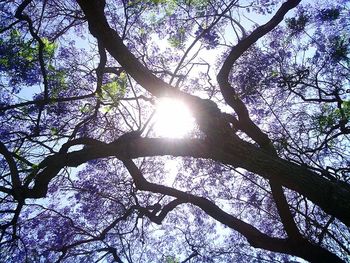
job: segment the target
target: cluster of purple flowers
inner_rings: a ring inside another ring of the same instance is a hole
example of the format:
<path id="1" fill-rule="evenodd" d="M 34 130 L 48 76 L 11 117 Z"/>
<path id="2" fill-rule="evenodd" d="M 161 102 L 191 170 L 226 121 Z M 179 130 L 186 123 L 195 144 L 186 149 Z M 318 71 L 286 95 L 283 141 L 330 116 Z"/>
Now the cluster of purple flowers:
<path id="1" fill-rule="evenodd" d="M 340 10 L 337 8 L 330 8 L 328 9 L 324 9 L 320 10 L 319 14 L 315 17 L 318 18 L 322 21 L 333 21 L 339 18 L 340 14 Z"/>
<path id="2" fill-rule="evenodd" d="M 208 49 L 212 49 L 219 45 L 219 36 L 216 31 L 211 30 L 207 30 L 200 26 L 195 33 L 196 38 L 197 37 L 205 31 L 203 35 L 202 36 L 203 42 L 206 43 L 206 48 Z"/>

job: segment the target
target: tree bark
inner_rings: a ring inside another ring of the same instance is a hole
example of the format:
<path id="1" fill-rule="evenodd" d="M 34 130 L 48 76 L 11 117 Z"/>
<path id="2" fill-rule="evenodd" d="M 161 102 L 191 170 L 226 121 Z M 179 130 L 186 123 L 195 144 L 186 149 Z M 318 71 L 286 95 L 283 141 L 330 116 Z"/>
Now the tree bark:
<path id="1" fill-rule="evenodd" d="M 51 156 L 44 160 L 39 166 L 42 170 L 36 177 L 35 185 L 32 190 L 28 190 L 27 197 L 34 197 L 39 194 L 41 187 L 48 184 L 51 179 L 65 166 L 77 166 L 90 160 L 114 156 L 119 159 L 169 155 L 176 156 L 187 156 L 210 159 L 237 167 L 240 167 L 257 174 L 269 180 L 273 180 L 282 185 L 303 195 L 313 202 L 329 214 L 334 216 L 350 227 L 350 186 L 329 181 L 301 166 L 271 155 L 256 147 L 246 142 L 239 141 L 228 143 L 223 142 L 209 145 L 207 141 L 199 139 L 176 139 L 154 138 L 138 138 L 125 141 L 119 140 L 109 144 L 101 144 L 77 151 L 69 153 L 62 153 Z"/>

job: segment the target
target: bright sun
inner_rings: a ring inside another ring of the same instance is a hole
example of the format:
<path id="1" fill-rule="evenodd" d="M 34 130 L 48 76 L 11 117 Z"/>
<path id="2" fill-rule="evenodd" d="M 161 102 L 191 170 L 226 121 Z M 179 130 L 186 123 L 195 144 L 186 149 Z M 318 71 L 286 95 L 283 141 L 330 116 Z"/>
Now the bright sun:
<path id="1" fill-rule="evenodd" d="M 158 100 L 156 108 L 155 121 L 154 128 L 157 135 L 162 137 L 181 138 L 187 134 L 193 129 L 194 125 L 194 119 L 186 105 L 182 102 L 178 100 L 167 98 L 163 98 Z"/>

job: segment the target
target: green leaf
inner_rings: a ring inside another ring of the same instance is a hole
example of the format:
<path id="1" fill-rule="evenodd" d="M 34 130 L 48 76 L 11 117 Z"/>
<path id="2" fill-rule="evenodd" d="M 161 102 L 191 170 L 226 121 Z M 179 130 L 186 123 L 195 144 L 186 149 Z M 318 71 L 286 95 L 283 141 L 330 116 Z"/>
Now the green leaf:
<path id="1" fill-rule="evenodd" d="M 172 256 L 166 256 L 166 258 L 165 262 L 168 263 L 179 263 L 179 261 L 180 260 L 176 259 L 176 257 Z"/>
<path id="2" fill-rule="evenodd" d="M 272 71 L 271 73 L 271 77 L 275 77 L 279 76 L 279 72 L 277 71 Z"/>
<path id="3" fill-rule="evenodd" d="M 56 50 L 58 46 L 56 43 L 52 42 L 51 42 L 46 38 L 41 38 L 41 39 L 44 44 L 44 50 L 45 54 L 44 54 L 46 58 L 51 59 L 53 57 Z"/>
<path id="4" fill-rule="evenodd" d="M 115 80 L 108 83 L 102 86 L 102 94 L 100 97 L 100 99 L 108 101 L 112 101 L 116 103 L 118 102 L 118 100 L 124 96 L 126 92 L 127 81 L 127 77 L 126 73 L 122 72 L 119 77 Z"/>
<path id="5" fill-rule="evenodd" d="M 90 104 L 85 104 L 84 106 L 79 109 L 81 113 L 88 113 L 92 111 L 92 108 Z"/>
<path id="6" fill-rule="evenodd" d="M 315 118 L 315 123 L 316 129 L 322 132 L 335 125 L 342 119 L 344 119 L 349 120 L 350 116 L 350 101 L 344 101 L 341 106 L 341 109 L 337 108 L 331 108 L 330 106 L 326 105 L 323 106 L 320 113 L 314 116 Z"/>
<path id="7" fill-rule="evenodd" d="M 16 29 L 12 29 L 10 33 L 11 40 L 12 39 L 18 39 L 21 35 L 20 31 Z"/>
<path id="8" fill-rule="evenodd" d="M 51 135 L 57 135 L 58 133 L 58 129 L 55 127 L 53 127 L 49 130 L 51 131 Z"/>
<path id="9" fill-rule="evenodd" d="M 168 40 L 170 45 L 173 47 L 178 48 L 181 46 L 181 42 L 178 38 L 174 37 L 170 37 Z"/>
<path id="10" fill-rule="evenodd" d="M 115 106 L 109 105 L 108 106 L 104 106 L 100 108 L 101 113 L 107 113 L 111 111 L 111 109 Z"/>
<path id="11" fill-rule="evenodd" d="M 350 118 L 350 100 L 348 101 L 344 101 L 341 106 L 342 106 L 342 109 L 344 113 L 346 120 L 348 120 L 349 122 Z"/>
<path id="12" fill-rule="evenodd" d="M 5 66 L 5 67 L 10 65 L 9 64 L 9 63 L 7 58 L 0 58 L 0 65 Z"/>
<path id="13" fill-rule="evenodd" d="M 54 98 L 58 96 L 60 91 L 65 90 L 69 87 L 68 86 L 66 80 L 66 74 L 65 70 L 59 69 L 60 70 L 56 70 L 54 66 L 51 64 L 49 64 L 47 70 L 48 68 L 48 73 L 47 77 L 50 82 L 53 83 L 51 90 L 51 95 Z"/>

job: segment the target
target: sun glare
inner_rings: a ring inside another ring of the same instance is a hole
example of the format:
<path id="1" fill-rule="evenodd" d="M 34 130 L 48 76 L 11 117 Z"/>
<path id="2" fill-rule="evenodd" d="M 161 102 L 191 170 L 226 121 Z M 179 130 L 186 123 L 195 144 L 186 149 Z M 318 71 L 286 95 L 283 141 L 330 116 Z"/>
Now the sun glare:
<path id="1" fill-rule="evenodd" d="M 167 98 L 162 98 L 157 102 L 155 118 L 155 123 L 154 128 L 157 135 L 162 137 L 181 138 L 187 134 L 193 129 L 194 125 L 194 119 L 186 105 L 182 102 L 178 100 Z"/>

